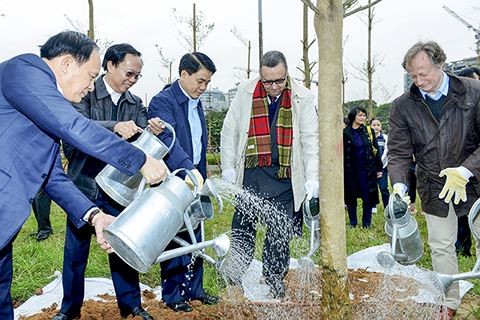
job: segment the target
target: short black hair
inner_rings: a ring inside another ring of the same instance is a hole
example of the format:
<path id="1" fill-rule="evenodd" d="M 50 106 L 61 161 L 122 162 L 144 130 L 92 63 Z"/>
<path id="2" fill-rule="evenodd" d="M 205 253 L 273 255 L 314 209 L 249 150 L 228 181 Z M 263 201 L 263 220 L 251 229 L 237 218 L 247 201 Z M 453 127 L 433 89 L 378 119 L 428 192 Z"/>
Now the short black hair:
<path id="1" fill-rule="evenodd" d="M 182 56 L 179 65 L 179 76 L 184 69 L 189 75 L 191 75 L 199 71 L 203 67 L 205 68 L 213 74 L 216 72 L 216 67 L 212 60 L 206 55 L 200 52 L 194 52 L 192 53 L 188 53 Z"/>
<path id="2" fill-rule="evenodd" d="M 262 57 L 260 63 L 260 67 L 264 66 L 266 67 L 273 68 L 282 63 L 286 70 L 288 70 L 287 62 L 285 56 L 282 52 L 274 50 L 265 53 Z"/>
<path id="3" fill-rule="evenodd" d="M 86 35 L 80 32 L 67 30 L 59 33 L 49 38 L 40 48 L 40 56 L 49 60 L 64 55 L 68 54 L 72 55 L 79 64 L 82 64 L 89 59 L 93 51 L 99 49 L 98 45 Z"/>
<path id="4" fill-rule="evenodd" d="M 122 43 L 120 44 L 116 44 L 109 47 L 106 52 L 103 59 L 102 66 L 105 71 L 107 70 L 107 66 L 109 61 L 111 61 L 113 65 L 117 66 L 120 63 L 124 60 L 127 54 L 131 54 L 135 56 L 141 57 L 141 53 L 137 50 L 131 45 L 127 43 Z"/>
<path id="5" fill-rule="evenodd" d="M 480 69 L 476 67 L 467 67 L 458 72 L 457 75 L 459 76 L 473 78 L 475 74 L 480 77 Z"/>
<path id="6" fill-rule="evenodd" d="M 350 127 L 353 123 L 357 114 L 360 112 L 362 112 L 366 114 L 368 117 L 368 114 L 365 108 L 360 106 L 355 106 L 351 108 L 347 116 L 348 120 L 348 124 Z"/>

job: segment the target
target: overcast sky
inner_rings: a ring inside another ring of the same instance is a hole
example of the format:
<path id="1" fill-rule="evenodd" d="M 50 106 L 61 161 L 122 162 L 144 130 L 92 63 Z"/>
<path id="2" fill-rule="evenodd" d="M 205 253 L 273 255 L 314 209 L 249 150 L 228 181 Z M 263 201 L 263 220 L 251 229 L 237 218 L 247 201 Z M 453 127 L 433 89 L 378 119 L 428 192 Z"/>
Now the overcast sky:
<path id="1" fill-rule="evenodd" d="M 403 92 L 403 71 L 400 65 L 405 51 L 418 40 L 435 40 L 445 49 L 449 61 L 475 56 L 475 34 L 441 7 L 446 5 L 480 30 L 480 0 L 383 0 L 375 9 L 375 25 L 373 31 L 373 52 L 381 61 L 374 78 L 376 90 L 373 97 L 381 104 Z M 192 0 L 138 0 L 134 1 L 118 0 L 94 0 L 95 7 L 96 37 L 113 43 L 128 42 L 142 52 L 144 60 L 143 77 L 131 90 L 147 101 L 164 86 L 158 75 L 167 76 L 167 70 L 161 67 L 156 45 L 162 48 L 165 56 L 174 59 L 174 76 L 176 76 L 179 58 L 188 50 L 179 40 L 178 30 L 185 30 L 183 25 L 177 25 L 171 9 L 175 7 L 178 16 L 188 16 L 192 14 Z M 245 38 L 252 41 L 252 69 L 258 69 L 258 17 L 257 10 L 258 0 L 196 0 L 197 12 L 201 10 L 207 23 L 215 22 L 215 27 L 199 50 L 209 55 L 215 63 L 218 69 L 210 85 L 225 92 L 247 76 L 241 69 L 247 67 L 247 47 L 229 31 L 235 26 Z M 5 60 L 17 54 L 28 52 L 38 53 L 38 45 L 43 44 L 49 36 L 72 27 L 66 16 L 86 31 L 88 24 L 88 0 L 0 0 L 0 25 L 0 61 Z M 302 4 L 301 0 L 263 0 L 263 14 L 264 52 L 273 49 L 283 51 L 286 55 L 290 72 L 293 76 L 301 78 L 301 74 L 295 67 L 301 66 Z M 367 97 L 366 83 L 357 79 L 358 73 L 355 67 L 364 63 L 366 59 L 366 13 L 360 13 L 344 19 L 344 65 L 348 78 L 346 85 L 346 101 Z M 317 56 L 316 48 L 311 50 L 311 60 Z M 313 26 L 311 22 L 311 40 L 315 36 Z M 360 0 L 364 5 L 367 0 Z"/>

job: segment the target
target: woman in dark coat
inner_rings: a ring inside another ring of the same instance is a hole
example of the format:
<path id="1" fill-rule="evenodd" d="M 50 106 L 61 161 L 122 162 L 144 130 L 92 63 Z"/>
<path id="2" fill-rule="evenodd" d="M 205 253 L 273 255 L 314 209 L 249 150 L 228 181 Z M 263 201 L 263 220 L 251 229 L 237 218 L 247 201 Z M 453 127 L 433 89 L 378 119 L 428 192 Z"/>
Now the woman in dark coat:
<path id="1" fill-rule="evenodd" d="M 357 198 L 361 198 L 363 210 L 362 225 L 365 228 L 370 228 L 371 223 L 372 207 L 379 203 L 378 194 L 377 181 L 382 175 L 382 166 L 381 155 L 378 151 L 378 145 L 373 130 L 365 125 L 367 114 L 366 110 L 362 107 L 353 107 L 348 114 L 348 123 L 343 131 L 344 153 L 344 179 L 345 203 L 347 207 L 351 227 L 357 227 Z"/>

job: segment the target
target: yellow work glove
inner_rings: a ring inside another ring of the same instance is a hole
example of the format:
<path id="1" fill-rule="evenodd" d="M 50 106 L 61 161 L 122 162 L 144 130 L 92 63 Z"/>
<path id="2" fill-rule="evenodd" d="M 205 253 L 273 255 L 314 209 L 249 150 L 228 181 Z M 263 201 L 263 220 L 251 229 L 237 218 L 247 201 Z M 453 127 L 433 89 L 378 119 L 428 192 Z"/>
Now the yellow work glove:
<path id="1" fill-rule="evenodd" d="M 466 202 L 467 198 L 466 191 L 466 187 L 468 180 L 463 174 L 458 166 L 457 168 L 447 168 L 441 171 L 439 175 L 441 177 L 446 176 L 446 181 L 442 190 L 439 195 L 439 198 L 444 200 L 445 203 L 450 203 L 451 199 L 455 194 L 454 204 L 459 204 L 460 200 Z"/>
<path id="2" fill-rule="evenodd" d="M 394 194 L 398 194 L 402 200 L 403 201 L 409 205 L 411 202 L 410 198 L 407 193 L 407 195 L 406 196 L 407 187 L 405 184 L 401 183 L 394 183 L 393 186 L 393 192 Z"/>
<path id="3" fill-rule="evenodd" d="M 197 169 L 190 170 L 194 175 L 197 181 L 198 188 L 199 192 L 201 190 L 203 186 L 204 180 L 201 174 Z M 185 176 L 185 181 L 189 186 L 193 190 L 195 185 L 192 181 L 188 175 Z"/>

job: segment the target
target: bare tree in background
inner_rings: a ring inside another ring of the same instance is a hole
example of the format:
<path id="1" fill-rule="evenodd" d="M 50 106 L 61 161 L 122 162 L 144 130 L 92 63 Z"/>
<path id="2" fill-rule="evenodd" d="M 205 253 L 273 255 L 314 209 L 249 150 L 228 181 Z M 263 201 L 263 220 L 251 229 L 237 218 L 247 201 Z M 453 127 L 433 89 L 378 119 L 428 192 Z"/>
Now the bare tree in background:
<path id="1" fill-rule="evenodd" d="M 164 67 L 168 72 L 168 77 L 163 76 L 159 71 L 158 75 L 159 79 L 166 84 L 170 84 L 172 81 L 172 65 L 175 59 L 166 57 L 163 52 L 161 47 L 157 44 L 155 44 L 155 46 L 159 55 L 160 59 L 160 63 L 163 69 Z"/>
<path id="2" fill-rule="evenodd" d="M 246 67 L 247 79 L 251 78 L 250 77 L 251 69 L 251 63 L 250 65 L 251 59 L 251 41 L 246 39 L 235 26 L 231 29 L 231 31 L 235 36 L 235 37 L 243 43 L 247 48 L 247 69 Z"/>
<path id="3" fill-rule="evenodd" d="M 88 36 L 90 39 L 95 40 L 94 25 L 94 11 L 93 0 L 88 0 L 89 8 L 89 21 Z"/>
<path id="4" fill-rule="evenodd" d="M 303 39 L 301 40 L 302 46 L 303 57 L 302 58 L 303 65 L 303 69 L 298 67 L 296 68 L 303 73 L 304 77 L 303 84 L 308 88 L 310 88 L 312 80 L 313 70 L 317 62 L 316 61 L 310 62 L 309 53 L 310 47 L 314 44 L 315 40 L 314 38 L 311 42 L 308 38 L 309 37 L 308 30 L 308 26 L 309 22 L 308 17 L 308 11 L 309 13 L 308 5 L 304 2 L 303 9 Z"/>
<path id="5" fill-rule="evenodd" d="M 95 38 L 95 28 L 94 17 L 93 0 L 88 0 L 89 8 L 89 19 L 88 28 L 83 25 L 82 23 L 77 20 L 73 20 L 66 14 L 64 14 L 65 19 L 68 21 L 74 30 L 87 34 L 91 39 L 95 40 L 99 47 L 101 52 L 105 51 L 108 47 L 112 45 L 113 41 L 109 41 L 108 39 L 99 37 Z"/>
<path id="6" fill-rule="evenodd" d="M 201 11 L 196 12 L 195 8 L 195 4 L 193 4 L 193 8 L 194 8 L 192 17 L 182 16 L 178 16 L 176 13 L 176 9 L 172 7 L 172 11 L 176 21 L 176 23 L 182 25 L 180 30 L 177 25 L 177 31 L 180 36 L 183 40 L 183 42 L 180 42 L 188 51 L 193 52 L 200 48 L 204 41 L 213 29 L 214 29 L 215 25 L 214 23 L 206 23 L 204 15 Z M 183 30 L 187 28 L 187 31 Z"/>
<path id="7" fill-rule="evenodd" d="M 304 3 L 303 18 L 303 39 L 301 40 L 303 49 L 302 61 L 303 63 L 303 69 L 296 67 L 303 73 L 304 77 L 303 81 L 306 87 L 310 88 L 312 80 L 313 74 L 314 74 L 313 69 L 317 62 L 310 62 L 308 53 L 311 47 L 314 43 L 315 39 L 310 42 L 308 39 L 308 12 L 307 8 L 309 8 L 316 12 L 316 8 L 313 4 L 311 0 L 300 0 Z M 358 0 L 345 0 L 342 2 L 343 8 L 343 18 L 345 18 L 356 13 L 372 7 L 378 3 L 383 0 L 376 0 L 372 2 L 369 0 L 369 4 L 362 6 L 358 6 Z M 346 81 L 346 77 L 343 82 L 344 84 Z"/>

